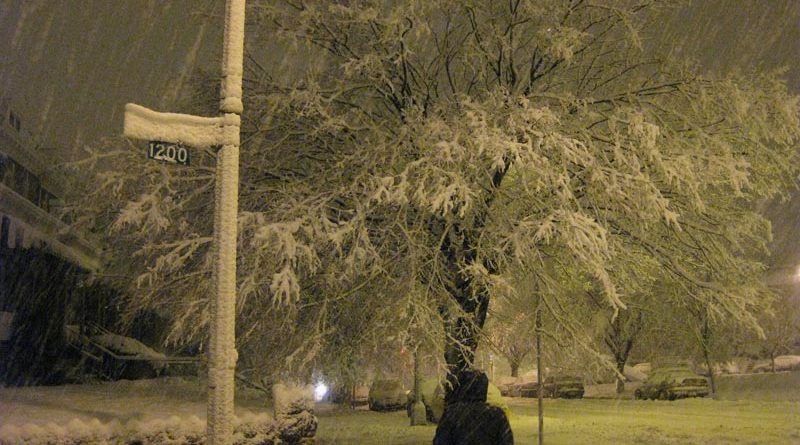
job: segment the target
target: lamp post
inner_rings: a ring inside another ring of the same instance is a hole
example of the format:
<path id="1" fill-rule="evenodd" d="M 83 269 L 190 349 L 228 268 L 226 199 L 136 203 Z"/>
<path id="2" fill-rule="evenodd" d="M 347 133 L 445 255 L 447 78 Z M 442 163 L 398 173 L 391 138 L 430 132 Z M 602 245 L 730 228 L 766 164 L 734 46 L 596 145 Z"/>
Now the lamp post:
<path id="1" fill-rule="evenodd" d="M 237 354 L 235 347 L 236 253 L 238 200 L 240 125 L 240 116 L 243 110 L 242 88 L 245 0 L 226 0 L 220 103 L 221 116 L 209 118 L 175 113 L 159 113 L 134 104 L 126 104 L 124 131 L 126 137 L 178 144 L 183 143 L 200 146 L 222 146 L 217 152 L 216 171 L 213 250 L 214 254 L 213 276 L 215 295 L 213 301 L 209 353 L 207 420 L 207 444 L 212 445 L 225 445 L 231 442 L 233 429 L 234 379 Z M 176 163 L 176 156 L 156 159 Z"/>

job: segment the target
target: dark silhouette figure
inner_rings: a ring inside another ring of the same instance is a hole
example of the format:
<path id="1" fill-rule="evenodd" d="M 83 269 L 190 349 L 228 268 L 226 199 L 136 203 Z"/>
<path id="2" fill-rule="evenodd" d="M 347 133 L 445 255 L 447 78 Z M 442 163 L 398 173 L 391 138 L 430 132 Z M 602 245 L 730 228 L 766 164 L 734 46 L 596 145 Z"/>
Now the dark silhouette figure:
<path id="1" fill-rule="evenodd" d="M 484 373 L 472 370 L 466 370 L 458 373 L 451 381 L 453 389 L 447 396 L 445 401 L 446 405 L 443 416 L 438 425 L 432 445 L 513 445 L 513 435 L 507 418 L 502 409 L 487 404 L 486 399 L 488 384 L 488 378 Z"/>

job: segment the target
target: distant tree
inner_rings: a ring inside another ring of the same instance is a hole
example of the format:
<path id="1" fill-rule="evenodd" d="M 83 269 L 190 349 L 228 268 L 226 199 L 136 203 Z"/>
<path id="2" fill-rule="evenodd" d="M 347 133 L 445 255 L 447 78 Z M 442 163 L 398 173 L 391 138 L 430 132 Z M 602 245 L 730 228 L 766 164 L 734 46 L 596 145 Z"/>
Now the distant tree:
<path id="1" fill-rule="evenodd" d="M 696 305 L 687 305 L 689 331 L 693 334 L 702 355 L 702 358 L 708 372 L 710 383 L 710 390 L 712 394 L 716 394 L 716 382 L 714 368 L 714 360 L 712 360 L 712 354 L 716 352 L 712 342 L 717 338 L 718 334 L 715 329 L 714 322 L 707 306 L 694 304 Z"/>
<path id="2" fill-rule="evenodd" d="M 396 308 L 409 294 L 436 308 L 428 334 L 444 336 L 444 359 L 452 371 L 471 365 L 493 291 L 509 268 L 525 265 L 545 296 L 558 285 L 541 265 L 549 261 L 592 277 L 613 310 L 624 309 L 626 296 L 614 278 L 615 259 L 633 250 L 647 256 L 688 289 L 685 299 L 713 289 L 710 306 L 742 321 L 754 322 L 748 302 L 756 293 L 759 265 L 749 253 L 769 237 L 769 224 L 748 208 L 748 202 L 775 194 L 796 178 L 795 147 L 800 134 L 797 101 L 773 72 L 717 79 L 700 76 L 690 66 L 643 52 L 639 30 L 657 21 L 663 3 L 628 0 L 513 2 L 411 0 L 327 2 L 251 2 L 252 33 L 247 44 L 254 50 L 246 73 L 239 217 L 239 311 L 243 338 L 265 338 L 271 354 L 294 349 L 290 356 L 314 356 L 323 350 L 337 321 L 329 313 L 333 305 L 357 296 L 346 289 L 374 279 L 392 291 L 358 296 L 376 301 L 349 306 L 376 330 L 382 326 L 368 308 Z M 214 150 L 198 150 L 189 169 L 146 163 L 128 145 L 117 151 L 99 151 L 83 165 L 111 156 L 120 168 L 99 170 L 81 206 L 89 224 L 116 237 L 109 267 L 133 278 L 126 281 L 138 294 L 127 302 L 131 312 L 154 307 L 174 316 L 173 338 L 202 337 L 208 318 Z M 281 65 L 259 64 L 258 50 L 283 50 Z M 290 341 L 267 340 L 280 327 L 300 337 Z M 714 280 L 695 267 L 696 258 L 707 256 Z M 426 292 L 410 293 L 411 283 L 421 283 Z"/>
<path id="3" fill-rule="evenodd" d="M 764 334 L 763 338 L 756 337 L 755 341 L 759 348 L 760 355 L 770 359 L 772 373 L 776 371 L 775 358 L 780 355 L 790 353 L 800 339 L 800 308 L 795 300 L 784 294 L 773 302 L 772 306 L 765 311 L 759 318 Z"/>
<path id="4" fill-rule="evenodd" d="M 649 332 L 642 339 L 650 359 L 655 361 L 657 366 L 693 362 L 704 368 L 709 378 L 712 395 L 716 392 L 717 382 L 716 375 L 720 364 L 729 361 L 741 350 L 741 346 L 749 338 L 760 335 L 762 328 L 755 317 L 774 298 L 768 288 L 742 286 L 742 292 L 757 291 L 746 300 L 747 307 L 746 314 L 754 319 L 731 317 L 729 313 L 715 303 L 714 299 L 718 297 L 715 289 L 695 289 L 677 282 L 667 283 L 661 282 L 658 290 L 659 296 L 664 303 L 648 325 Z"/>
<path id="5" fill-rule="evenodd" d="M 535 350 L 534 336 L 535 332 L 536 290 L 526 271 L 514 270 L 508 278 L 508 288 L 495 290 L 495 297 L 492 302 L 484 332 L 488 345 L 508 362 L 512 377 L 519 377 L 519 370 L 524 361 L 529 358 Z"/>
<path id="6" fill-rule="evenodd" d="M 512 377 L 518 377 L 520 367 L 525 359 L 533 353 L 535 345 L 533 339 L 534 325 L 531 311 L 512 311 L 505 309 L 493 311 L 486 329 L 488 334 L 488 341 L 492 348 L 500 354 L 508 361 Z"/>
<path id="7" fill-rule="evenodd" d="M 611 355 L 616 369 L 616 390 L 618 394 L 623 392 L 625 379 L 624 374 L 625 368 L 634 346 L 645 328 L 646 309 L 629 303 L 627 308 L 614 315 L 600 307 L 597 312 L 602 318 L 601 325 L 602 333 L 600 334 L 602 343 Z"/>
<path id="8" fill-rule="evenodd" d="M 510 368 L 512 377 L 519 377 L 519 369 L 524 360 L 529 357 L 534 350 L 534 344 L 531 337 L 533 330 L 529 319 L 529 315 L 523 313 L 511 318 L 505 318 L 503 326 L 496 326 L 491 331 L 491 338 L 494 348 L 508 361 Z"/>

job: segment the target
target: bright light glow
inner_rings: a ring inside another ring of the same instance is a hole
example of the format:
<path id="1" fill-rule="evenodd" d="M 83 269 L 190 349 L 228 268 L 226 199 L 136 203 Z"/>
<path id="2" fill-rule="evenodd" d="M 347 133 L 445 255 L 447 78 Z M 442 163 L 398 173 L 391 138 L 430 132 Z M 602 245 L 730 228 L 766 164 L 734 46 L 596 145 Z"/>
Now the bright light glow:
<path id="1" fill-rule="evenodd" d="M 319 401 L 322 400 L 327 393 L 328 391 L 328 387 L 322 382 L 318 382 L 315 387 L 314 392 L 315 401 Z"/>

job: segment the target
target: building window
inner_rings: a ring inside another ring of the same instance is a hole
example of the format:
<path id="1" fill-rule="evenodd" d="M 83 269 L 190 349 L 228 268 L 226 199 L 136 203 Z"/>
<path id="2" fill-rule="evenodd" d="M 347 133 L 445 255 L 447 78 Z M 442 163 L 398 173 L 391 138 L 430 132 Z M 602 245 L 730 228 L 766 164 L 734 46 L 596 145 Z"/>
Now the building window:
<path id="1" fill-rule="evenodd" d="M 50 200 L 52 195 L 44 188 L 40 187 L 39 190 L 39 195 L 38 204 L 40 208 L 49 213 L 50 209 Z"/>
<path id="2" fill-rule="evenodd" d="M 53 194 L 49 192 L 47 192 L 47 199 L 46 203 L 48 212 L 53 212 L 54 210 L 54 204 L 56 203 L 57 197 Z"/>
<path id="3" fill-rule="evenodd" d="M 14 175 L 13 179 L 11 183 L 11 188 L 20 195 L 27 197 L 28 183 L 28 171 L 18 163 L 14 162 Z"/>
<path id="4" fill-rule="evenodd" d="M 40 194 L 40 182 L 38 177 L 29 172 L 28 173 L 28 178 L 27 185 L 26 193 L 27 191 L 26 197 L 29 201 L 38 206 L 41 206 L 39 198 Z"/>
<path id="5" fill-rule="evenodd" d="M 8 247 L 9 234 L 10 230 L 10 220 L 7 216 L 3 215 L 2 217 L 2 221 L 0 224 L 0 247 Z"/>
<path id="6" fill-rule="evenodd" d="M 15 162 L 11 159 L 5 156 L 0 156 L 0 161 L 2 164 L 2 168 L 0 168 L 0 182 L 10 187 L 12 186 L 14 172 Z"/>

